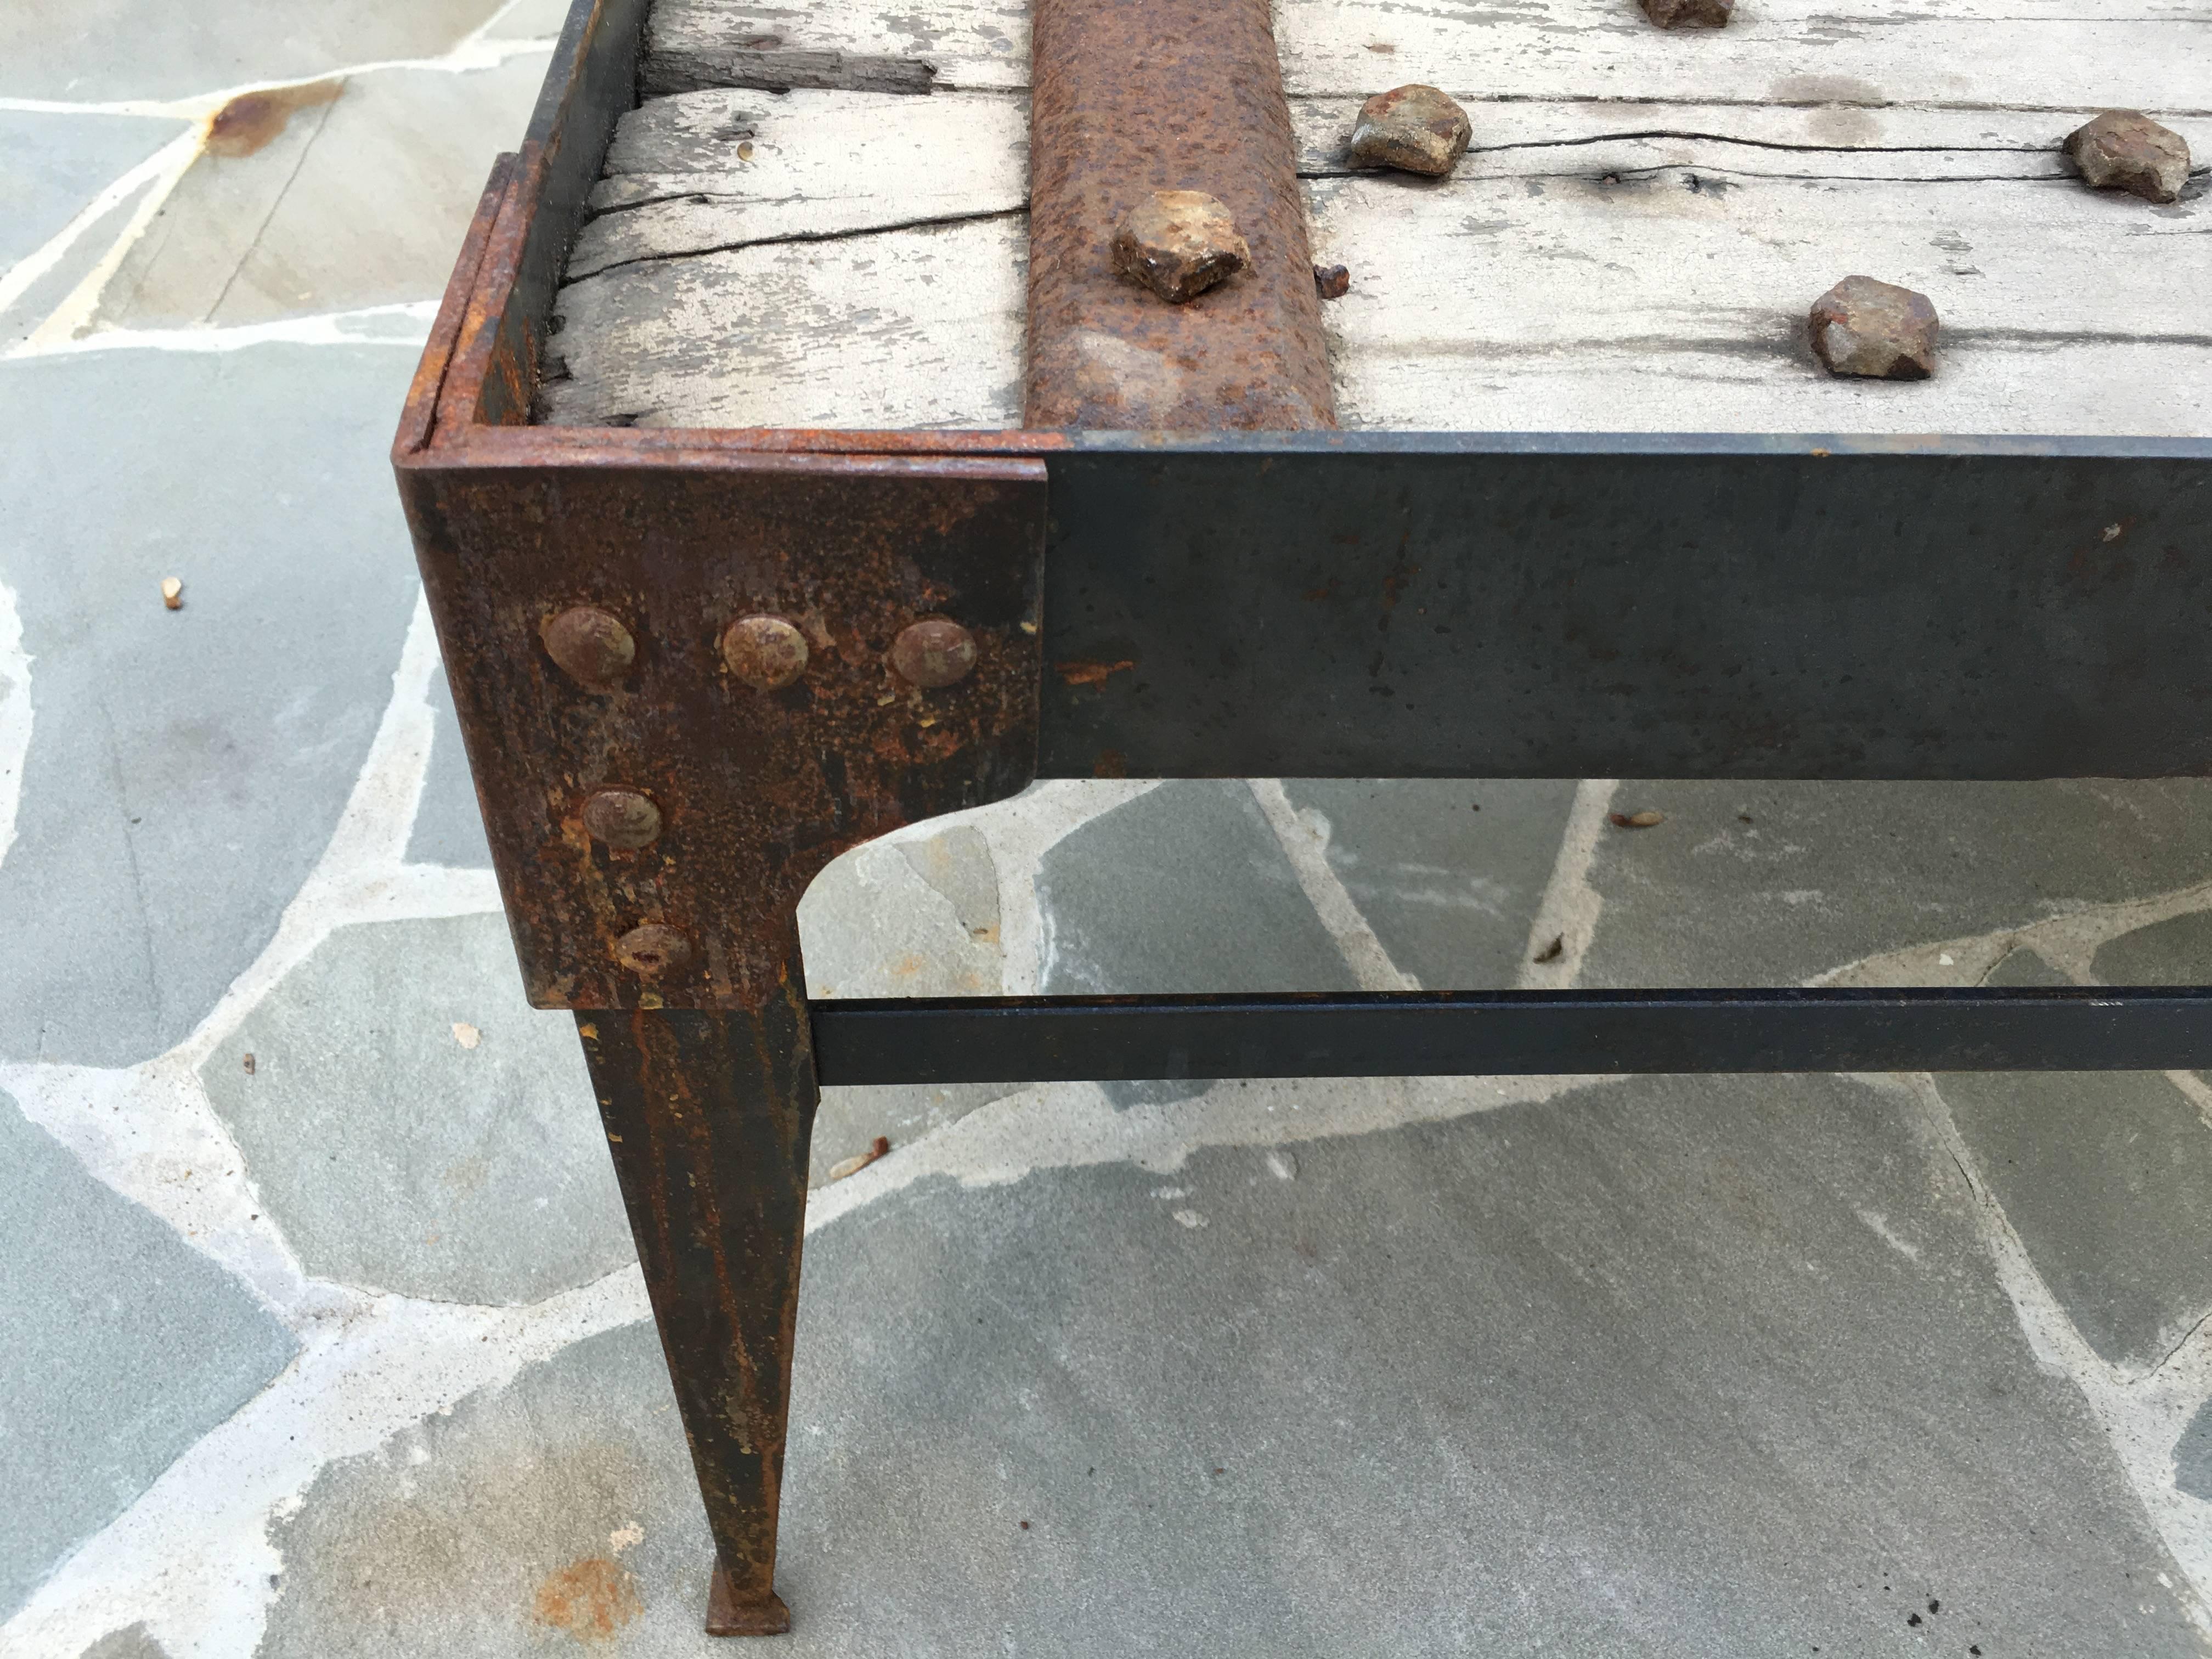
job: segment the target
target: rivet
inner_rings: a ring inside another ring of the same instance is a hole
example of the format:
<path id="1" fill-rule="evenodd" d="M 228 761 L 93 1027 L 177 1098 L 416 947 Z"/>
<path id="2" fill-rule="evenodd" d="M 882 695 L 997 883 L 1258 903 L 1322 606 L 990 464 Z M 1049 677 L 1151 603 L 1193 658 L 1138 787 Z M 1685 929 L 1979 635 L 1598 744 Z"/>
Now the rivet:
<path id="1" fill-rule="evenodd" d="M 647 795 L 624 787 L 597 791 L 585 802 L 580 817 L 588 834 L 610 848 L 633 851 L 651 845 L 661 833 L 662 819 L 659 808 Z"/>
<path id="2" fill-rule="evenodd" d="M 972 671 L 977 657 L 974 637 L 962 626 L 947 619 L 932 618 L 914 623 L 902 630 L 893 643 L 890 654 L 892 668 L 906 681 L 921 688 L 939 688 L 955 684 Z"/>
<path id="3" fill-rule="evenodd" d="M 586 605 L 567 609 L 545 622 L 540 629 L 542 642 L 556 663 L 573 679 L 592 689 L 608 690 L 617 687 L 628 677 L 635 659 L 635 644 L 624 623 L 606 611 Z"/>
<path id="4" fill-rule="evenodd" d="M 693 946 L 682 931 L 660 923 L 647 922 L 629 930 L 616 942 L 615 955 L 623 967 L 647 978 L 679 971 L 690 961 Z"/>
<path id="5" fill-rule="evenodd" d="M 1644 9 L 1651 21 L 1663 28 L 1692 27 L 1722 27 L 1729 22 L 1735 0 L 1641 0 Z"/>
<path id="6" fill-rule="evenodd" d="M 798 628 L 782 617 L 757 614 L 732 622 L 722 635 L 720 647 L 726 665 L 737 679 L 762 690 L 778 690 L 796 681 L 806 668 L 809 654 L 806 641 Z"/>
<path id="7" fill-rule="evenodd" d="M 2092 186 L 2121 190 L 2155 204 L 2173 203 L 2186 184 L 2191 169 L 2190 149 L 2184 137 L 2136 111 L 2107 110 L 2068 136 L 2063 149 L 2075 162 L 2085 181 Z"/>
<path id="8" fill-rule="evenodd" d="M 1389 167 L 1428 176 L 1447 176 L 1469 146 L 1472 126 L 1463 109 L 1436 87 L 1414 82 L 1369 98 L 1362 106 L 1350 140 L 1347 160 L 1356 167 Z"/>
<path id="9" fill-rule="evenodd" d="M 1832 374 L 1923 381 L 1935 374 L 1940 323 L 1931 301 L 1923 294 L 1856 274 L 1844 278 L 1814 303 L 1808 320 L 1813 352 Z"/>
<path id="10" fill-rule="evenodd" d="M 1210 194 L 1194 191 L 1156 191 L 1139 202 L 1121 221 L 1113 237 L 1112 255 L 1115 269 L 1172 303 L 1184 303 L 1250 265 L 1250 250 L 1225 205 Z"/>

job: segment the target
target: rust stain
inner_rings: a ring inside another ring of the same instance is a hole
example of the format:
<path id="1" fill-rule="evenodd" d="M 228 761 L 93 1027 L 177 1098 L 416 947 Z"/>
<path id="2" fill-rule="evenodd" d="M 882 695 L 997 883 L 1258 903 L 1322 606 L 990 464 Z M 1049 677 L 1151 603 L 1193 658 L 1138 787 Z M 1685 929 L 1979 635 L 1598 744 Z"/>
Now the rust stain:
<path id="1" fill-rule="evenodd" d="M 1109 749 L 1101 751 L 1094 762 L 1093 775 L 1102 779 L 1117 779 L 1127 776 L 1127 762 L 1125 755 L 1118 750 Z"/>
<path id="2" fill-rule="evenodd" d="M 343 90 L 343 80 L 331 79 L 237 94 L 211 117 L 205 148 L 210 155 L 234 158 L 252 155 L 283 133 L 295 111 L 334 102 Z"/>
<path id="3" fill-rule="evenodd" d="M 568 1633 L 582 1643 L 606 1642 L 644 1610 L 631 1573 L 606 1556 L 581 1559 L 549 1575 L 538 1587 L 533 1608 L 536 1622 Z"/>
<path id="4" fill-rule="evenodd" d="M 1134 660 L 1125 659 L 1109 663 L 1077 659 L 1058 663 L 1054 668 L 1069 686 L 1103 684 L 1112 673 L 1134 670 Z"/>
<path id="5" fill-rule="evenodd" d="M 1031 9 L 1031 188 L 1025 426 L 1043 428 L 1313 429 L 1336 424 L 1320 301 L 1314 284 L 1296 142 L 1281 82 L 1269 0 L 1037 0 Z M 1117 274 L 1108 252 L 1115 228 L 1142 199 L 1158 190 L 1199 190 L 1223 204 L 1248 247 L 1251 268 L 1186 304 L 1170 305 Z"/>

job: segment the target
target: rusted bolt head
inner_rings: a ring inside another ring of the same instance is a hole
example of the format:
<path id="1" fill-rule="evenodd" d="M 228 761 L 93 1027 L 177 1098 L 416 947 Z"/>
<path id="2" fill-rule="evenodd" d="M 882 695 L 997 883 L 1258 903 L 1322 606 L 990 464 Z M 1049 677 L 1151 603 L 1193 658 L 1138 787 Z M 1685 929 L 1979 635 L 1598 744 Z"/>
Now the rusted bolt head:
<path id="1" fill-rule="evenodd" d="M 1939 322 L 1929 299 L 1911 290 L 1856 274 L 1845 278 L 1814 303 L 1809 317 L 1811 343 L 1815 355 L 1834 374 L 1910 380 L 1928 380 L 1935 372 Z"/>
<path id="2" fill-rule="evenodd" d="M 540 637 L 552 659 L 573 679 L 592 689 L 606 690 L 618 686 L 628 676 L 635 659 L 635 642 L 627 628 L 611 613 L 592 606 L 582 605 L 568 608 L 543 623 Z"/>
<path id="3" fill-rule="evenodd" d="M 659 923 L 647 922 L 630 930 L 616 941 L 615 954 L 622 966 L 644 977 L 653 978 L 679 972 L 690 963 L 693 951 L 690 941 L 681 930 Z"/>
<path id="4" fill-rule="evenodd" d="M 2075 162 L 2085 181 L 2094 187 L 2122 190 L 2155 204 L 2174 202 L 2189 176 L 2191 156 L 2186 141 L 2179 134 L 2136 111 L 2106 111 L 2069 135 L 2063 150 Z"/>
<path id="5" fill-rule="evenodd" d="M 1447 175 L 1470 143 L 1472 125 L 1462 107 L 1437 88 L 1419 83 L 1402 86 L 1367 99 L 1360 111 L 1350 140 L 1349 161 L 1354 167 L 1393 168 L 1430 176 Z"/>
<path id="6" fill-rule="evenodd" d="M 1173 303 L 1184 303 L 1250 264 L 1249 249 L 1226 207 L 1214 197 L 1198 191 L 1156 191 L 1139 202 L 1121 220 L 1113 239 L 1113 258 L 1117 270 Z"/>
<path id="7" fill-rule="evenodd" d="M 1641 0 L 1642 7 L 1650 20 L 1662 28 L 1724 27 L 1729 21 L 1735 0 Z"/>
<path id="8" fill-rule="evenodd" d="M 920 688 L 938 688 L 951 685 L 971 672 L 976 659 L 976 645 L 968 630 L 954 622 L 940 618 L 919 621 L 904 629 L 893 643 L 890 655 L 892 667 L 900 677 Z"/>
<path id="9" fill-rule="evenodd" d="M 1340 264 L 1324 266 L 1316 264 L 1312 269 L 1319 296 L 1325 301 L 1342 298 L 1350 288 L 1350 273 L 1346 266 Z"/>
<path id="10" fill-rule="evenodd" d="M 592 836 L 610 848 L 633 851 L 651 845 L 660 834 L 662 821 L 659 808 L 647 795 L 625 787 L 597 791 L 586 801 L 581 812 L 582 823 Z"/>
<path id="11" fill-rule="evenodd" d="M 755 615 L 732 622 L 722 635 L 720 647 L 726 665 L 738 680 L 763 691 L 780 689 L 797 681 L 806 667 L 810 653 L 805 638 L 795 624 L 775 616 Z"/>

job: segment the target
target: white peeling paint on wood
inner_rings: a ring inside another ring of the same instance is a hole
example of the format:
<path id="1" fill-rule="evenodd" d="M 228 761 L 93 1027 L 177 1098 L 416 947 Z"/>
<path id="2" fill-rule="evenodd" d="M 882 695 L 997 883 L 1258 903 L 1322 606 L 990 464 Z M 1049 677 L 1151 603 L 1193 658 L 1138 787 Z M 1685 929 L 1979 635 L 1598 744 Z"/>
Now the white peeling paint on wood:
<path id="1" fill-rule="evenodd" d="M 1601 173 L 1622 166 L 1723 164 L 1780 175 L 1917 179 L 1951 177 L 2073 177 L 2074 170 L 2059 147 L 2081 118 L 2076 114 L 2012 111 L 1606 102 L 1504 101 L 1469 104 L 1474 141 L 1452 177 Z M 1361 100 L 1298 98 L 1290 103 L 1302 173 L 1309 176 L 1349 174 L 1344 154 Z M 2212 121 L 2206 121 L 2201 133 L 2212 154 Z"/>
<path id="2" fill-rule="evenodd" d="M 996 428 L 1018 425 L 1026 256 L 1026 216 L 1017 212 L 1000 219 L 832 240 L 775 243 L 689 258 L 629 265 L 564 288 L 556 304 L 563 325 L 553 343 L 569 375 L 544 387 L 541 417 L 554 424 L 632 424 L 684 427 Z"/>
<path id="3" fill-rule="evenodd" d="M 836 52 L 862 57 L 917 59 L 936 69 L 936 88 L 1026 88 L 1030 71 L 1029 0 L 914 0 L 914 3 L 886 5 L 884 0 L 815 0 L 815 3 L 776 5 L 745 0 L 656 0 L 649 16 L 647 51 L 698 58 L 757 41 L 764 51 Z"/>
<path id="4" fill-rule="evenodd" d="M 2104 17 L 2069 0 L 1954 0 L 1938 17 L 1918 0 L 1742 0 L 1729 29 L 1665 34 L 1626 0 L 1279 0 L 1277 19 L 1320 259 L 1351 267 L 1352 293 L 1323 310 L 1346 425 L 1404 428 L 2191 433 L 2212 426 L 2212 305 L 2201 201 L 2160 209 L 2080 186 L 2056 147 L 2100 103 L 2209 103 L 2194 70 L 2212 57 L 2212 0 L 2141 0 Z M 957 0 L 886 16 L 877 0 L 838 0 L 781 13 L 727 0 L 659 0 L 655 29 L 933 63 L 939 90 L 925 96 L 834 90 L 708 92 L 650 101 L 622 124 L 560 302 L 568 377 L 547 387 L 550 419 L 671 425 L 996 426 L 1018 419 L 1026 155 L 1026 6 L 1022 0 Z M 1942 371 L 1931 384 L 1908 386 L 1832 380 L 1803 346 L 1804 314 L 1819 293 L 1856 271 L 1929 293 L 1946 325 Z M 1381 85 L 1431 79 L 1468 102 L 1476 142 L 1451 180 L 1348 173 L 1342 149 L 1360 98 Z M 2175 123 L 2212 152 L 2212 117 Z"/>
<path id="5" fill-rule="evenodd" d="M 623 118 L 611 146 L 604 178 L 590 198 L 599 215 L 583 227 L 567 269 L 572 281 L 633 259 L 665 258 L 779 239 L 823 235 L 1019 210 L 1026 204 L 1027 100 L 1009 94 L 939 94 L 926 97 L 841 92 L 712 90 L 653 100 Z"/>
<path id="6" fill-rule="evenodd" d="M 1324 309 L 1345 425 L 1434 429 L 1700 430 L 2183 434 L 2212 429 L 2212 289 L 2202 282 L 2207 218 L 2197 204 L 2160 212 L 2066 180 L 1966 184 L 1753 178 L 1703 164 L 1620 179 L 1462 178 L 1437 191 L 1375 177 L 1318 181 L 1310 187 L 1316 258 L 1351 267 L 1352 291 Z M 1804 316 L 1819 294 L 1853 272 L 1900 283 L 1929 295 L 1945 325 L 1936 380 L 1917 385 L 1832 380 L 1814 364 L 1804 343 Z"/>
<path id="7" fill-rule="evenodd" d="M 1917 103 L 2090 110 L 2117 105 L 2178 113 L 2212 112 L 2212 91 L 2203 66 L 2212 58 L 2212 0 L 1741 0 L 1727 29 L 1666 32 L 1651 26 L 1632 0 L 1277 0 L 1275 27 L 1291 92 L 1362 96 L 1407 81 L 1426 81 L 1460 98 L 1874 105 Z M 1023 88 L 1028 82 L 1028 21 L 1025 0 L 946 0 L 887 9 L 880 0 L 822 0 L 814 5 L 777 7 L 732 0 L 659 0 L 653 27 L 668 40 L 710 46 L 754 37 L 790 47 L 921 59 L 936 68 L 938 87 Z"/>
<path id="8" fill-rule="evenodd" d="M 1361 94 L 1407 81 L 1430 82 L 1458 98 L 1673 100 L 1735 103 L 2007 106 L 2072 110 L 2113 106 L 2203 112 L 2212 101 L 2203 65 L 2212 59 L 2212 5 L 2195 0 L 2112 7 L 2063 0 L 1741 0 L 1725 29 L 1657 30 L 1632 0 L 1390 0 L 1353 5 L 1337 0 L 1277 0 L 1275 26 L 1288 88 L 1299 93 Z"/>

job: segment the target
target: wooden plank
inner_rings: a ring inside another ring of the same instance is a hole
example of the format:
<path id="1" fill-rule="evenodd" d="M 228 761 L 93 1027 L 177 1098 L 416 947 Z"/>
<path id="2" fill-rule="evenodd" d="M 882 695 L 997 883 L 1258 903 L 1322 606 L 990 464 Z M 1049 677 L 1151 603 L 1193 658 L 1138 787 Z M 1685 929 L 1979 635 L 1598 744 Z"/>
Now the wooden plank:
<path id="1" fill-rule="evenodd" d="M 1340 416 L 1345 425 L 1429 429 L 1801 431 L 2180 435 L 2212 429 L 2212 291 L 2198 277 L 2207 256 L 2200 204 L 2161 215 L 2061 179 L 1949 180 L 1771 177 L 1705 160 L 1616 176 L 1469 177 L 1419 198 L 1393 180 L 1344 178 L 1312 185 L 1316 258 L 1352 267 L 1352 292 L 1328 309 Z M 1816 366 L 1805 344 L 1805 313 L 1828 285 L 1858 271 L 1929 294 L 1945 323 L 1940 374 L 1920 385 L 1833 379 Z"/>
<path id="2" fill-rule="evenodd" d="M 877 0 L 820 0 L 819 4 L 761 3 L 759 0 L 657 0 L 647 22 L 640 89 L 647 97 L 703 87 L 732 85 L 915 92 L 963 88 L 1026 88 L 1030 59 L 1028 0 L 929 0 L 893 7 Z"/>
<path id="3" fill-rule="evenodd" d="M 923 100 L 844 92 L 714 89 L 651 100 L 623 118 L 591 204 L 599 216 L 582 229 L 567 269 L 571 281 L 624 262 L 726 249 L 768 240 L 882 229 L 1018 209 L 1025 204 L 1026 101 L 1020 94 L 939 94 Z M 1455 177 L 1587 177 L 1661 167 L 1711 167 L 1772 178 L 1902 179 L 2071 178 L 2058 147 L 2072 118 L 2035 112 L 1957 112 L 1646 104 L 1528 103 L 1477 107 L 1480 133 Z M 1303 174 L 1315 179 L 1349 175 L 1342 155 L 1358 100 L 1305 98 L 1291 106 Z"/>
<path id="4" fill-rule="evenodd" d="M 2212 56 L 2212 7 L 2201 0 L 2130 0 L 2112 17 L 2070 0 L 1743 0 L 1723 30 L 1656 30 L 1629 0 L 1278 0 L 1277 33 L 1292 91 L 1353 95 L 1401 81 L 1430 81 L 1459 98 L 1667 100 L 2075 109 L 2116 105 L 2203 113 L 2209 100 L 2203 66 Z"/>
<path id="5" fill-rule="evenodd" d="M 2212 420 L 2212 289 L 2202 279 L 2208 216 L 2202 198 L 2163 209 L 2081 188 L 2051 149 L 2067 121 L 2043 112 L 1547 103 L 1478 105 L 1477 145 L 1445 184 L 1346 172 L 1340 155 L 1354 101 L 1306 99 L 1295 106 L 1318 258 L 1352 267 L 1352 294 L 1325 308 L 1341 417 L 1346 425 L 1405 428 L 1703 429 L 2188 434 Z M 586 228 L 560 301 L 566 378 L 547 386 L 540 417 L 564 423 L 988 427 L 1017 422 L 1024 254 L 1023 104 L 1007 94 L 703 94 L 649 102 L 618 133 L 603 199 L 632 204 Z M 1859 270 L 1929 292 L 1947 322 L 1944 368 L 1936 382 L 1911 387 L 1830 380 L 1803 350 L 1804 310 L 1836 278 Z M 980 222 L 907 229 L 919 204 L 928 217 L 989 214 Z"/>
<path id="6" fill-rule="evenodd" d="M 1905 103 L 2079 110 L 2119 105 L 2198 117 L 2212 111 L 2203 64 L 2212 59 L 2212 0 L 2126 0 L 2108 16 L 2078 0 L 1743 0 L 1726 30 L 1657 31 L 1628 0 L 1277 0 L 1276 29 L 1290 93 L 1359 96 L 1404 81 L 1424 80 L 1467 100 L 1606 100 L 1883 106 Z M 743 65 L 762 76 L 817 73 L 799 55 L 836 52 L 854 64 L 890 58 L 927 65 L 935 88 L 1025 88 L 1029 44 L 1025 0 L 945 0 L 890 9 L 879 0 L 827 0 L 803 8 L 738 0 L 658 0 L 648 36 L 645 77 L 648 92 L 684 85 L 683 65 L 707 73 L 738 66 L 751 41 L 769 42 Z M 754 84 L 877 86 L 854 68 L 842 79 L 756 80 Z"/>
<path id="7" fill-rule="evenodd" d="M 538 417 L 550 424 L 890 428 L 1019 425 L 1027 216 L 1018 210 L 997 218 L 836 240 L 774 242 L 696 257 L 628 264 L 562 289 Z"/>
<path id="8" fill-rule="evenodd" d="M 590 199 L 596 214 L 579 234 L 567 270 L 570 281 L 630 261 L 1018 210 L 1025 205 L 1026 104 L 1009 94 L 939 94 L 927 98 L 815 90 L 775 94 L 756 90 L 713 89 L 649 100 L 619 123 L 603 179 Z"/>
<path id="9" fill-rule="evenodd" d="M 572 280 L 630 259 L 666 258 L 789 237 L 843 234 L 1018 209 L 1025 201 L 1026 100 L 1021 94 L 941 93 L 922 100 L 842 92 L 713 89 L 650 100 L 623 118 L 591 205 L 600 216 L 583 228 L 567 268 Z M 2058 149 L 2072 118 L 2033 112 L 1952 112 L 1646 104 L 1528 103 L 1477 107 L 1480 132 L 1457 176 L 1556 176 L 1705 162 L 1775 176 L 1903 178 L 2071 176 Z M 1291 106 L 1303 174 L 1316 178 L 1348 174 L 1342 155 L 1358 100 L 1300 99 Z"/>

